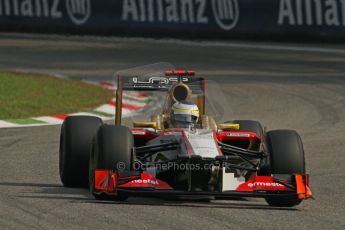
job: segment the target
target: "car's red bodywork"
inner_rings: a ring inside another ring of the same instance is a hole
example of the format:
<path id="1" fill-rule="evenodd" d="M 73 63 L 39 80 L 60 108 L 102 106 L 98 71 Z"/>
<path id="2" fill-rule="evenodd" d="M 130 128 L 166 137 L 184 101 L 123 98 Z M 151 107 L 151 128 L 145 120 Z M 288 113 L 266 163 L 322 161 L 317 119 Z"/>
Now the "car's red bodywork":
<path id="1" fill-rule="evenodd" d="M 244 182 L 238 185 L 236 189 L 229 191 L 202 192 L 194 193 L 191 191 L 177 191 L 170 185 L 164 181 L 156 178 L 149 173 L 144 171 L 137 174 L 122 176 L 115 171 L 107 170 L 96 170 L 94 184 L 95 192 L 99 193 L 103 193 L 116 195 L 118 191 L 133 193 L 140 195 L 191 195 L 195 196 L 200 195 L 210 195 L 218 197 L 236 197 L 237 195 L 243 197 L 255 197 L 296 196 L 300 199 L 305 199 L 312 198 L 312 194 L 309 185 L 309 179 L 308 175 L 302 175 L 298 174 L 292 175 L 292 179 L 288 180 L 278 179 L 274 175 L 266 176 L 255 176 Z M 222 131 L 218 132 L 214 131 L 214 137 L 215 141 L 227 142 L 226 141 L 246 140 L 250 141 L 255 140 L 260 142 L 263 141 L 255 132 L 235 131 Z M 140 139 L 146 142 L 159 136 L 180 132 L 183 136 L 183 130 L 177 129 L 169 129 L 157 132 L 149 129 L 133 128 L 132 133 L 136 139 Z M 190 156 L 193 150 L 189 146 L 188 139 L 184 138 L 185 143 Z M 219 156 L 224 155 L 219 147 Z"/>

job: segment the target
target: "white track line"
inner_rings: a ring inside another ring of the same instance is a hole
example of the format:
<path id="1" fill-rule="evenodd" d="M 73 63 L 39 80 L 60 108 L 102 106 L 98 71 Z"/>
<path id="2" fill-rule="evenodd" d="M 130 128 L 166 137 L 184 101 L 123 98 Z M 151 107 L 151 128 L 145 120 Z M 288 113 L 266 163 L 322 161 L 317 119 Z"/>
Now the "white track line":
<path id="1" fill-rule="evenodd" d="M 3 121 L 0 120 L 0 127 L 5 127 L 3 128 L 9 127 L 13 127 L 14 124 Z"/>
<path id="2" fill-rule="evenodd" d="M 38 120 L 49 124 L 62 124 L 63 120 L 56 118 L 48 116 L 41 116 L 43 117 L 38 117 L 32 119 Z"/>

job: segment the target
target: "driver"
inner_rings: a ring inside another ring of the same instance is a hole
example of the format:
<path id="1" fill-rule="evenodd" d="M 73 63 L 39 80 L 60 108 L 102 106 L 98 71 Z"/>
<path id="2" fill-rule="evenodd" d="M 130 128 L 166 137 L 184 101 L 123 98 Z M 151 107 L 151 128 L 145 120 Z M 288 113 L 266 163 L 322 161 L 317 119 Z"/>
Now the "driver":
<path id="1" fill-rule="evenodd" d="M 197 105 L 189 101 L 182 101 L 180 102 L 176 102 L 172 107 L 170 117 L 172 127 L 177 128 L 184 128 L 193 127 L 197 124 L 199 117 L 199 110 Z"/>

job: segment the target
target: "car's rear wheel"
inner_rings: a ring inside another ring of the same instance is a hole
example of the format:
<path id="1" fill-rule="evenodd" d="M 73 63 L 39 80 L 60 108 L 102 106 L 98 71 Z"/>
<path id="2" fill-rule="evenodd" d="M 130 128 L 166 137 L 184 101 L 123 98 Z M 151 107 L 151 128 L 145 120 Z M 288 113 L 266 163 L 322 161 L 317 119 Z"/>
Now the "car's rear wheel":
<path id="1" fill-rule="evenodd" d="M 59 171 L 61 180 L 64 186 L 71 187 L 88 187 L 88 177 L 89 157 L 92 143 L 92 139 L 98 129 L 102 124 L 102 120 L 96 117 L 86 116 L 70 116 L 64 120 L 61 130 L 60 140 L 59 163 Z"/>
<path id="2" fill-rule="evenodd" d="M 299 135 L 296 131 L 290 130 L 276 130 L 274 131 L 268 131 L 266 138 L 267 146 L 270 156 L 270 169 L 272 174 L 305 174 L 305 161 L 303 144 Z M 291 207 L 300 204 L 302 200 L 297 198 L 266 198 L 267 203 L 271 206 L 286 207 Z"/>
<path id="3" fill-rule="evenodd" d="M 90 190 L 96 199 L 106 200 L 110 199 L 115 200 L 123 200 L 127 199 L 127 196 L 119 193 L 117 196 L 108 196 L 104 194 L 96 194 L 94 190 L 94 179 L 95 169 L 111 170 L 118 171 L 127 171 L 131 170 L 132 164 L 132 151 L 134 144 L 134 140 L 133 136 L 131 132 L 128 127 L 123 126 L 103 125 L 99 129 L 94 139 L 91 155 L 90 154 L 89 178 Z"/>

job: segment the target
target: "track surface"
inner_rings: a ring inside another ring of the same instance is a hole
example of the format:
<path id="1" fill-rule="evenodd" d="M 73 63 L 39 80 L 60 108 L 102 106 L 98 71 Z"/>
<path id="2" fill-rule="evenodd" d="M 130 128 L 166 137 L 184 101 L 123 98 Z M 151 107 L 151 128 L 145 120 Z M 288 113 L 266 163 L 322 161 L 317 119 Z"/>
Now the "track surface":
<path id="1" fill-rule="evenodd" d="M 197 70 L 212 81 L 209 85 L 209 98 L 219 98 L 220 102 L 209 101 L 214 106 L 210 108 L 219 118 L 226 119 L 238 118 L 259 120 L 271 129 L 282 128 L 297 129 L 303 137 L 306 153 L 307 169 L 311 175 L 311 184 L 316 200 L 304 202 L 296 208 L 288 209 L 269 208 L 264 201 L 255 199 L 248 201 L 217 201 L 209 203 L 187 202 L 176 202 L 154 199 L 131 198 L 128 202 L 120 203 L 96 202 L 85 190 L 63 188 L 58 176 L 58 149 L 59 127 L 43 127 L 0 130 L 0 229 L 112 229 L 255 229 L 345 229 L 345 223 L 345 171 L 344 167 L 345 157 L 345 77 L 345 53 L 341 48 L 331 47 L 341 52 L 323 51 L 313 51 L 255 48 L 256 44 L 246 47 L 201 44 L 197 45 L 161 41 L 157 44 L 153 41 L 122 39 L 100 39 L 52 38 L 18 38 L 3 34 L 0 38 L 0 68 L 35 70 L 64 74 L 79 78 L 107 79 L 114 71 L 139 65 L 162 61 L 169 61 L 181 68 L 185 67 Z"/>

